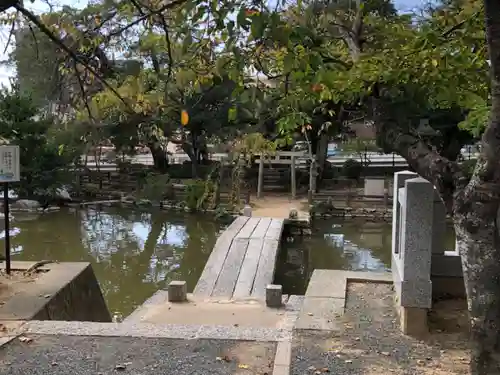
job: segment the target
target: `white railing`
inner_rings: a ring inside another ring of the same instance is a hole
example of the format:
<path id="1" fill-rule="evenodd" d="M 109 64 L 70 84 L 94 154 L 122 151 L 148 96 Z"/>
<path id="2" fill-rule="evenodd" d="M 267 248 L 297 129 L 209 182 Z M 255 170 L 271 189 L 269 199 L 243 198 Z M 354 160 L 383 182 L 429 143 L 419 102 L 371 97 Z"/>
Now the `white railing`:
<path id="1" fill-rule="evenodd" d="M 337 155 L 328 157 L 328 161 L 335 166 L 341 166 L 349 159 L 357 160 L 363 163 L 368 167 L 403 167 L 408 165 L 405 159 L 399 155 L 393 154 L 382 154 L 369 152 L 365 154 L 364 153 Z M 266 163 L 290 165 L 292 155 L 296 157 L 296 165 L 300 167 L 306 165 L 309 159 L 306 152 L 288 152 L 284 151 L 272 156 L 266 158 Z M 103 170 L 111 170 L 116 169 L 116 161 L 108 162 L 101 160 L 98 164 L 93 156 L 87 156 L 86 166 L 93 169 L 98 167 Z M 151 154 L 141 154 L 131 157 L 129 156 L 119 160 L 129 161 L 136 164 L 153 165 L 153 159 Z M 170 164 L 181 164 L 190 160 L 189 155 L 182 153 L 176 153 L 168 156 Z M 229 160 L 229 154 L 225 153 L 214 153 L 209 155 L 210 160 L 219 161 Z M 468 152 L 462 154 L 463 160 L 472 160 L 477 158 L 478 153 L 472 153 Z M 259 163 L 261 158 L 257 157 L 254 163 Z M 85 157 L 82 157 L 82 163 L 85 163 Z"/>

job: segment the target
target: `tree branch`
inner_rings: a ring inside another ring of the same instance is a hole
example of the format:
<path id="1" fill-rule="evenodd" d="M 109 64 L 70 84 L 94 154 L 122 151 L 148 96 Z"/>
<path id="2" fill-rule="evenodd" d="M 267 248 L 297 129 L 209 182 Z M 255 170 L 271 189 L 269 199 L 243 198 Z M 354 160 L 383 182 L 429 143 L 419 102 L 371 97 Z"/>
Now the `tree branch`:
<path id="1" fill-rule="evenodd" d="M 163 5 L 163 6 L 146 14 L 145 14 L 134 21 L 123 27 L 110 33 L 108 37 L 110 38 L 117 35 L 121 34 L 125 31 L 140 23 L 150 17 L 154 15 L 159 14 L 166 10 L 173 8 L 186 2 L 188 0 L 175 0 Z"/>
<path id="2" fill-rule="evenodd" d="M 84 61 L 75 54 L 71 49 L 67 47 L 61 39 L 56 36 L 40 21 L 38 17 L 20 5 L 16 3 L 15 7 L 23 16 L 33 23 L 50 39 L 64 51 L 76 62 L 82 65 L 91 73 L 105 86 L 124 103 L 126 107 L 132 110 L 128 103 L 124 99 L 117 91 L 114 87 L 113 87 L 92 68 L 88 63 Z"/>
<path id="3" fill-rule="evenodd" d="M 497 0 L 484 0 L 486 17 L 486 31 L 491 69 L 491 110 L 490 119 L 482 138 L 482 142 L 483 146 L 481 152 L 482 156 L 486 159 L 486 164 L 484 168 L 481 172 L 481 176 L 487 183 L 492 181 L 500 183 L 500 168 L 498 168 L 498 155 L 500 155 L 500 19 L 498 18 L 500 14 L 500 5 Z"/>

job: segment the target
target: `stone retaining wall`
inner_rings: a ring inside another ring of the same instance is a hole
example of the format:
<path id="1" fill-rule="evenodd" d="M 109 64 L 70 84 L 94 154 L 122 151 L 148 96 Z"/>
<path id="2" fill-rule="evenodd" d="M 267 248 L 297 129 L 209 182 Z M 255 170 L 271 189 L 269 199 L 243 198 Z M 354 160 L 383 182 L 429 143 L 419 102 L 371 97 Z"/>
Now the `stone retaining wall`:
<path id="1" fill-rule="evenodd" d="M 325 212 L 315 212 L 311 209 L 311 217 L 319 219 L 324 219 L 338 217 L 346 219 L 361 218 L 366 218 L 379 221 L 392 221 L 392 209 L 362 208 L 355 208 L 347 207 L 340 209 L 332 209 Z"/>
<path id="2" fill-rule="evenodd" d="M 42 272 L 30 285 L 25 287 L 22 293 L 15 294 L 6 300 L 4 304 L 0 306 L 0 320 L 47 320 L 80 321 L 111 322 L 111 316 L 108 310 L 97 280 L 90 264 L 86 262 L 64 262 L 62 263 L 50 263 L 38 268 L 37 272 Z M 35 262 L 12 262 L 12 271 L 27 271 Z"/>

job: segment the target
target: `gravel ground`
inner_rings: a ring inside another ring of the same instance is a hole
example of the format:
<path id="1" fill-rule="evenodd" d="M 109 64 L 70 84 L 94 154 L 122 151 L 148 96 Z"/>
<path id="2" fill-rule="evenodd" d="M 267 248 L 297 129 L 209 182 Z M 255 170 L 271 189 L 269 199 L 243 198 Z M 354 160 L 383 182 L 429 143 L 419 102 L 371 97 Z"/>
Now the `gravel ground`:
<path id="1" fill-rule="evenodd" d="M 428 337 L 421 341 L 402 335 L 398 326 L 398 319 L 393 304 L 393 295 L 392 286 L 384 284 L 352 283 L 348 287 L 346 314 L 342 317 L 341 332 L 313 331 L 298 331 L 294 333 L 290 375 L 297 375 L 329 373 L 341 375 L 385 375 L 389 374 L 414 375 L 452 375 L 468 374 L 469 354 L 466 347 L 467 340 L 466 317 L 462 304 L 457 308 L 456 301 L 452 301 L 446 312 L 431 312 L 430 319 L 431 332 Z"/>
<path id="2" fill-rule="evenodd" d="M 79 375 L 138 374 L 207 375 L 226 375 L 233 374 L 242 375 L 267 374 L 271 375 L 276 347 L 276 343 L 235 341 L 229 340 L 183 340 L 112 337 L 33 335 L 29 337 L 32 341 L 28 343 L 17 339 L 0 348 L 0 374 L 5 375 L 69 375 Z"/>

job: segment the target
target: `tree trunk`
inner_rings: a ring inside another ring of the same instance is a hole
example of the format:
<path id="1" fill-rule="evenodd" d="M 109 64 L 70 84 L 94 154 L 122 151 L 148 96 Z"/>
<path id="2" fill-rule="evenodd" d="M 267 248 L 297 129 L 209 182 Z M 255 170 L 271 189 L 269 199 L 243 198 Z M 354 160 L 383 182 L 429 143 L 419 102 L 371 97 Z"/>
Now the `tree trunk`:
<path id="1" fill-rule="evenodd" d="M 325 131 L 320 134 L 319 142 L 317 144 L 316 152 L 316 156 L 318 171 L 316 186 L 320 186 L 319 185 L 323 177 L 323 173 L 325 169 L 327 161 L 327 153 L 328 149 L 329 137 Z"/>
<path id="2" fill-rule="evenodd" d="M 197 173 L 198 157 L 196 149 L 191 143 L 183 142 L 182 144 L 182 148 L 183 150 L 188 156 L 190 158 L 192 171 L 192 178 L 196 178 L 197 177 Z"/>
<path id="3" fill-rule="evenodd" d="M 166 173 L 168 169 L 168 159 L 167 154 L 164 149 L 155 144 L 151 144 L 147 146 L 149 147 L 149 148 L 153 158 L 154 168 L 159 171 L 163 173 Z"/>
<path id="4" fill-rule="evenodd" d="M 476 375 L 487 375 L 500 374 L 500 236 L 499 232 L 500 180 L 499 156 L 500 152 L 500 0 L 484 0 L 485 8 L 486 32 L 491 68 L 491 106 L 490 119 L 482 138 L 482 150 L 474 171 L 473 177 L 466 187 L 456 194 L 453 213 L 458 239 L 457 243 L 461 255 L 470 316 L 472 349 L 471 374 Z"/>
<path id="5" fill-rule="evenodd" d="M 471 374 L 476 375 L 487 375 L 500 374 L 500 260 L 500 248 L 498 220 L 498 214 L 500 191 L 498 185 L 483 189 L 473 191 L 469 186 L 465 189 L 469 194 L 462 198 L 463 194 L 459 194 L 455 202 L 454 225 L 457 238 L 457 247 L 461 256 L 464 279 L 468 300 L 468 306 L 470 321 L 472 351 Z"/>

